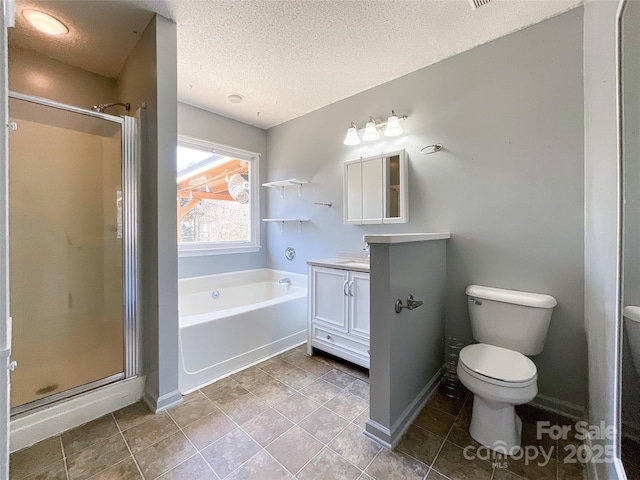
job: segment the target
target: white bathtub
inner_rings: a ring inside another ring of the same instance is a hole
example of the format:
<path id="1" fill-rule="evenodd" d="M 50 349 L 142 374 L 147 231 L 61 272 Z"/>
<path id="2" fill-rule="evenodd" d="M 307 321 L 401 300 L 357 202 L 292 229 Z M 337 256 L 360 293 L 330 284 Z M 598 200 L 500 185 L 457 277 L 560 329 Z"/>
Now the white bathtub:
<path id="1" fill-rule="evenodd" d="M 275 270 L 259 269 L 184 279 L 179 280 L 179 312 L 180 320 L 179 339 L 180 359 L 179 386 L 182 393 L 188 393 L 226 375 L 300 344 L 307 340 L 307 299 L 306 275 L 294 274 Z M 279 280 L 287 276 L 292 283 L 279 284 Z M 214 299 L 214 291 L 218 293 Z"/>

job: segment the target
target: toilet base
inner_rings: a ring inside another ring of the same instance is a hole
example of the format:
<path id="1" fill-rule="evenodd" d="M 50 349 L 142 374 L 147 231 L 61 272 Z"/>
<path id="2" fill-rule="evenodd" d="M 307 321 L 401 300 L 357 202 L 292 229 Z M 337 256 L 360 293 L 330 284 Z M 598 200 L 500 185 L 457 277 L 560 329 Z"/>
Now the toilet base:
<path id="1" fill-rule="evenodd" d="M 516 414 L 514 405 L 487 401 L 475 394 L 473 404 L 473 408 L 471 422 L 469 430 L 470 434 L 474 440 L 486 447 L 497 452 L 506 454 L 513 453 L 521 446 L 522 421 Z"/>

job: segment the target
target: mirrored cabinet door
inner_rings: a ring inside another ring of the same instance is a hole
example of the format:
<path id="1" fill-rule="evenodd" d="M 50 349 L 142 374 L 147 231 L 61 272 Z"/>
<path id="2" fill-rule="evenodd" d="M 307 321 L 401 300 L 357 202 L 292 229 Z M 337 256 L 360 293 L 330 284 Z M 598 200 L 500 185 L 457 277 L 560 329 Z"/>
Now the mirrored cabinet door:
<path id="1" fill-rule="evenodd" d="M 344 209 L 343 216 L 345 224 L 373 224 L 404 223 L 408 222 L 408 164 L 405 150 L 393 152 L 365 158 L 351 160 L 344 162 Z"/>
<path id="2" fill-rule="evenodd" d="M 362 209 L 362 163 L 360 159 L 349 161 L 344 163 L 344 202 L 343 219 L 345 224 L 361 224 L 363 212 Z"/>
<path id="3" fill-rule="evenodd" d="M 381 224 L 383 218 L 384 192 L 383 157 L 376 157 L 368 159 L 362 159 L 362 224 Z"/>

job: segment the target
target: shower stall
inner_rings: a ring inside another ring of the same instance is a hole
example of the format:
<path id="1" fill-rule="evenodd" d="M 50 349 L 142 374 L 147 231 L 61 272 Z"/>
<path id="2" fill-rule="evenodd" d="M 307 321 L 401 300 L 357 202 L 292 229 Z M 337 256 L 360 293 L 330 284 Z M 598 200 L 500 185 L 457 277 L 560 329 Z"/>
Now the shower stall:
<path id="1" fill-rule="evenodd" d="M 13 329 L 12 359 L 18 361 L 18 367 L 11 375 L 11 414 L 16 415 L 138 374 L 138 326 L 137 303 L 138 280 L 137 251 L 138 171 L 137 120 L 128 116 L 119 117 L 16 93 L 9 93 L 9 116 L 13 129 L 9 136 L 9 269 L 10 307 Z"/>

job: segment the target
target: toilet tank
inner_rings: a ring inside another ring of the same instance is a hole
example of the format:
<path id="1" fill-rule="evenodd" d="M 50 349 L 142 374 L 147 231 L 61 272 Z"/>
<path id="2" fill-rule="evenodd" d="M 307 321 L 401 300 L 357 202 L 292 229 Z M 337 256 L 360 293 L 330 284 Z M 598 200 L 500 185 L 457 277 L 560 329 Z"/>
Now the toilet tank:
<path id="1" fill-rule="evenodd" d="M 466 290 L 473 337 L 479 342 L 493 345 L 517 351 L 525 355 L 536 355 L 542 352 L 546 338 L 553 308 L 558 304 L 555 298 L 549 295 L 516 291 L 475 285 L 470 285 Z"/>

